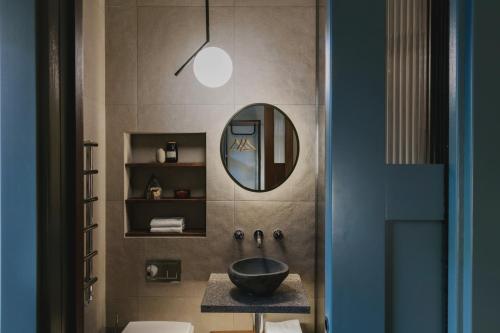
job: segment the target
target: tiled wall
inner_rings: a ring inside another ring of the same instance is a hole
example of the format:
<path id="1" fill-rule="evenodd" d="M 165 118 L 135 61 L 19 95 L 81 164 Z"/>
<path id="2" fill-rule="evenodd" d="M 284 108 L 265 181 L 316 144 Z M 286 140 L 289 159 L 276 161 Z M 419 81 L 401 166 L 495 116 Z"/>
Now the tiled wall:
<path id="1" fill-rule="evenodd" d="M 234 73 L 229 83 L 218 89 L 205 88 L 195 80 L 190 64 L 177 78 L 173 75 L 176 70 L 204 40 L 204 0 L 108 0 L 106 10 L 106 36 L 107 208 L 107 326 L 113 326 L 117 317 L 121 325 L 132 320 L 183 320 L 193 322 L 196 333 L 207 333 L 212 330 L 251 329 L 251 316 L 244 314 L 200 314 L 200 304 L 206 282 L 211 272 L 225 272 L 230 262 L 238 258 L 254 255 L 266 255 L 287 261 L 292 272 L 300 273 L 309 292 L 310 302 L 314 306 L 315 258 L 316 104 L 315 72 L 316 68 L 316 0 L 212 0 L 211 17 L 212 45 L 224 48 L 233 59 Z M 123 239 L 123 132 L 132 130 L 169 132 L 207 132 L 207 238 Z M 236 111 L 248 104 L 257 102 L 274 103 L 290 117 L 298 131 L 301 146 L 298 164 L 290 178 L 276 190 L 261 194 L 246 191 L 234 184 L 225 171 L 219 155 L 219 140 L 225 124 Z M 144 276 L 145 259 L 181 258 L 183 266 L 183 281 L 179 284 L 146 284 Z M 314 313 L 302 316 L 269 316 L 268 320 L 300 318 L 307 332 L 314 332 Z M 258 227 L 266 233 L 262 250 L 256 248 L 252 235 Z M 241 243 L 232 240 L 235 228 L 242 228 L 248 237 Z M 271 236 L 275 227 L 284 230 L 285 240 L 277 243 Z"/>
<path id="2" fill-rule="evenodd" d="M 99 333 L 104 332 L 106 303 L 105 277 L 106 249 L 105 243 L 106 231 L 105 223 L 106 219 L 106 131 L 105 120 L 106 116 L 105 109 L 105 5 L 104 0 L 84 0 L 83 5 L 83 56 L 84 66 L 83 97 L 84 139 L 98 142 L 99 146 L 94 153 L 94 164 L 100 173 L 94 177 L 94 191 L 100 200 L 94 204 L 94 217 L 99 226 L 94 232 L 94 246 L 100 254 L 94 259 L 94 273 L 99 279 L 94 288 L 94 300 L 84 309 L 84 327 L 86 333 Z"/>

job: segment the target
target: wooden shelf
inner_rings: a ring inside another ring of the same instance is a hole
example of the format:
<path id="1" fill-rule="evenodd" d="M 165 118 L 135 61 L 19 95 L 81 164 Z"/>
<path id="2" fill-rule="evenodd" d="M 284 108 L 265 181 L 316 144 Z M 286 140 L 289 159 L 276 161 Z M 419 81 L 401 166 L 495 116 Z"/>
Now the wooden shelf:
<path id="1" fill-rule="evenodd" d="M 202 162 L 179 163 L 163 163 L 149 162 L 151 163 L 146 162 L 142 163 L 143 162 L 136 162 L 132 163 L 125 163 L 126 167 L 131 168 L 205 168 L 206 164 Z"/>
<path id="2" fill-rule="evenodd" d="M 206 161 L 206 133 L 149 133 L 133 132 L 124 134 L 124 153 L 123 168 L 125 169 L 124 178 L 123 202 L 125 207 L 124 221 L 125 237 L 131 238 L 135 237 L 174 238 L 206 237 L 206 212 L 207 208 L 206 187 L 207 168 Z M 163 217 L 183 217 L 185 221 L 185 231 L 181 233 L 150 233 L 150 223 L 152 219 Z M 155 159 L 155 153 L 158 147 L 164 147 L 168 141 L 174 141 L 178 143 L 178 153 L 180 157 L 178 163 L 158 163 Z M 162 195 L 166 196 L 158 200 L 146 199 L 144 191 L 153 174 L 164 187 Z M 174 189 L 191 189 L 192 197 L 183 199 L 174 197 Z"/>
<path id="3" fill-rule="evenodd" d="M 153 233 L 148 230 L 132 230 L 126 233 L 126 237 L 203 237 L 207 236 L 205 230 L 201 229 L 192 229 L 190 230 L 186 230 L 182 233 L 165 233 L 155 232 Z"/>
<path id="4" fill-rule="evenodd" d="M 190 198 L 183 199 L 177 198 L 163 198 L 156 200 L 147 199 L 143 198 L 132 198 L 126 199 L 126 203 L 129 204 L 145 203 L 158 204 L 168 202 L 205 202 L 207 198 L 203 197 L 192 197 Z"/>

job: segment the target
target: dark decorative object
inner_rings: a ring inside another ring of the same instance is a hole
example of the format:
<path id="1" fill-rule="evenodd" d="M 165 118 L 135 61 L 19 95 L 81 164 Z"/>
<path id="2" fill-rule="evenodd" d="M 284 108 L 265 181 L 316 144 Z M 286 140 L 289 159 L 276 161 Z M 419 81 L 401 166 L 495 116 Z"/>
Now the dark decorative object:
<path id="1" fill-rule="evenodd" d="M 289 267 L 284 263 L 273 259 L 256 257 L 252 258 L 242 259 L 231 264 L 228 270 L 228 274 L 230 279 L 238 288 L 247 293 L 258 296 L 269 296 L 277 289 L 289 274 Z"/>
<path id="2" fill-rule="evenodd" d="M 149 200 L 157 200 L 161 199 L 162 193 L 162 188 L 158 179 L 157 179 L 153 174 L 148 182 L 148 184 L 145 193 L 145 197 Z"/>
<path id="3" fill-rule="evenodd" d="M 171 142 L 167 142 L 166 151 L 166 162 L 171 163 L 176 163 L 178 160 L 178 147 L 177 142 L 173 141 L 169 141 Z"/>
<path id="4" fill-rule="evenodd" d="M 190 190 L 186 189 L 178 189 L 174 191 L 174 197 L 178 199 L 187 199 L 191 197 L 191 193 Z"/>

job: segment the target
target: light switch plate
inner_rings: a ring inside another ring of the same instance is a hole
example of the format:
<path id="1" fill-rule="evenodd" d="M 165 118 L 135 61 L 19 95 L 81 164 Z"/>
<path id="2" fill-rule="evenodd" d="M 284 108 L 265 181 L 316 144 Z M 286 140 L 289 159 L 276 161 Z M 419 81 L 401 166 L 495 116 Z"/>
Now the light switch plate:
<path id="1" fill-rule="evenodd" d="M 145 265 L 146 281 L 149 282 L 177 282 L 181 281 L 181 260 L 147 260 Z"/>

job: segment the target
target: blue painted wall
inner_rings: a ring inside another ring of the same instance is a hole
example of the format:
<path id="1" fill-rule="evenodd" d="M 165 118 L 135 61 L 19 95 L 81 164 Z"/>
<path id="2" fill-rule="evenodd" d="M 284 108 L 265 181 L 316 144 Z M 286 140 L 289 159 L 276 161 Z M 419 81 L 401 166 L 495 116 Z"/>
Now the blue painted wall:
<path id="1" fill-rule="evenodd" d="M 0 0 L 0 7 L 1 83 L 0 87 L 1 133 L 1 267 L 1 332 L 9 333 L 13 332 L 28 333 L 36 331 L 36 155 L 36 127 L 35 56 L 35 0 Z"/>

